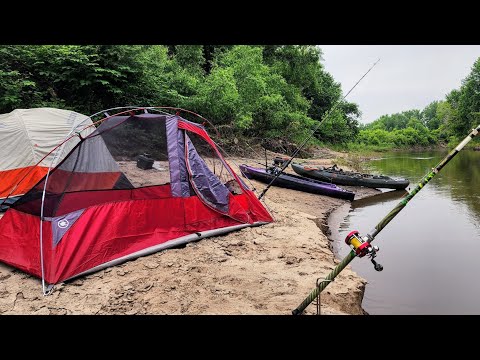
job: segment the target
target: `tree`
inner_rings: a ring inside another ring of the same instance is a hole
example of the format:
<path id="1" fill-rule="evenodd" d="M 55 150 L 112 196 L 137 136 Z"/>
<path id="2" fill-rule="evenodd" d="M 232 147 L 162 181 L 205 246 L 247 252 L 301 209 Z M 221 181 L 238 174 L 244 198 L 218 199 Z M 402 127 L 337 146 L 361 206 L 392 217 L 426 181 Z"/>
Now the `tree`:
<path id="1" fill-rule="evenodd" d="M 475 62 L 470 73 L 462 82 L 462 84 L 458 98 L 457 107 L 459 116 L 455 128 L 456 134 L 460 136 L 470 131 L 470 129 L 476 125 L 475 121 L 478 121 L 476 113 L 480 111 L 480 57 Z"/>
<path id="2" fill-rule="evenodd" d="M 433 101 L 433 102 L 426 106 L 421 113 L 420 118 L 422 122 L 428 129 L 433 130 L 438 129 L 442 123 L 441 119 L 437 118 L 437 110 L 439 103 L 439 101 Z"/>
<path id="3" fill-rule="evenodd" d="M 11 94 L 11 87 L 16 86 L 20 91 L 16 98 L 8 97 L 4 105 L 9 105 L 3 111 L 9 111 L 14 107 L 22 106 L 27 107 L 46 106 L 69 107 L 88 114 L 103 108 L 109 107 L 128 100 L 132 84 L 137 84 L 142 75 L 142 68 L 136 55 L 142 50 L 142 46 L 120 46 L 100 45 L 90 46 L 68 45 L 43 45 L 39 46 L 0 46 L 0 61 L 2 65 L 2 78 L 6 79 L 5 91 Z"/>
<path id="4" fill-rule="evenodd" d="M 0 112 L 7 112 L 20 107 L 26 108 L 48 106 L 71 109 L 86 114 L 90 114 L 106 108 L 124 105 L 171 106 L 188 108 L 204 115 L 214 123 L 229 129 L 229 134 L 258 138 L 268 137 L 301 143 L 323 117 L 341 98 L 341 87 L 323 68 L 320 48 L 315 46 L 273 45 L 266 46 L 198 45 L 34 45 L 11 46 L 0 46 Z M 341 101 L 332 115 L 319 130 L 316 136 L 324 142 L 344 142 L 355 138 L 358 132 L 358 119 L 360 112 L 356 104 Z"/>
<path id="5" fill-rule="evenodd" d="M 245 46 L 241 45 L 225 49 L 218 53 L 213 62 L 213 66 L 204 83 L 200 85 L 200 90 L 194 102 L 197 109 L 204 109 L 222 124 L 229 124 L 237 130 L 248 136 L 257 137 L 277 137 L 291 139 L 297 138 L 311 127 L 312 120 L 306 115 L 310 104 L 301 94 L 296 87 L 290 84 L 272 68 L 265 64 L 263 57 L 263 49 L 259 46 Z M 214 105 L 212 99 L 216 100 Z"/>
<path id="6" fill-rule="evenodd" d="M 176 45 L 176 49 L 175 58 L 179 65 L 181 67 L 195 74 L 202 75 L 204 71 L 205 61 L 203 46 L 201 45 Z"/>

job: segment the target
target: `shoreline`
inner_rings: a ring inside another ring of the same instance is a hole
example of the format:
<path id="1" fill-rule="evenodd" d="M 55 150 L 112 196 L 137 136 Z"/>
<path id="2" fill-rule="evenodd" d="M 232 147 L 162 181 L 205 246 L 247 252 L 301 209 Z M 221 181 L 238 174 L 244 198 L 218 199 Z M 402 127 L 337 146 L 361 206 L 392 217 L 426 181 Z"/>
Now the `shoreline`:
<path id="1" fill-rule="evenodd" d="M 183 247 L 169 249 L 115 266 L 66 283 L 57 284 L 52 294 L 46 297 L 42 296 L 40 280 L 0 263 L 0 314 L 256 314 L 275 314 L 290 315 L 292 310 L 304 299 L 315 286 L 316 279 L 327 275 L 339 261 L 335 256 L 328 238 L 330 216 L 339 207 L 350 202 L 344 200 L 281 188 L 271 187 L 265 198 L 265 202 L 276 221 L 260 227 L 247 228 L 222 236 L 214 237 L 190 243 Z M 361 307 L 366 281 L 347 267 L 322 294 L 322 314 L 366 314 Z M 358 199 L 377 193 L 374 189 L 346 187 L 355 190 Z M 249 162 L 255 166 L 255 159 L 235 158 L 235 163 Z M 305 314 L 316 314 L 316 308 L 314 302 L 306 309 Z M 317 159 L 305 161 L 328 164 L 331 160 Z M 264 188 L 265 184 L 252 182 L 259 191 Z"/>
<path id="2" fill-rule="evenodd" d="M 325 276 L 341 261 L 334 247 L 335 240 L 331 237 L 331 227 L 338 227 L 350 210 L 350 201 L 306 193 L 302 193 L 302 200 L 301 204 L 290 203 L 293 209 L 302 211 L 306 217 L 313 221 L 321 235 L 318 241 L 324 242 L 321 246 L 326 246 L 331 254 L 331 260 L 328 266 L 322 264 L 318 266 L 329 270 L 321 274 Z M 367 281 L 353 271 L 350 265 L 344 270 L 347 280 L 337 281 L 343 276 L 343 272 L 334 282 L 340 285 L 330 285 L 322 294 L 322 314 L 336 314 L 369 315 L 362 307 L 363 298 Z M 343 167 L 353 170 L 352 161 L 347 154 L 329 151 L 328 158 L 317 159 L 298 159 L 305 163 L 330 166 L 339 159 L 345 161 Z M 383 193 L 379 190 L 370 188 L 351 186 L 342 186 L 343 188 L 356 192 L 355 200 L 366 199 Z M 318 198 L 323 199 L 324 209 L 320 210 L 311 204 Z M 315 301 L 305 310 L 304 314 L 316 314 Z M 316 277 L 308 290 L 303 297 L 299 297 L 301 302 L 315 286 Z M 272 187 L 278 192 L 290 192 L 291 190 Z M 260 186 L 256 188 L 262 188 L 262 183 L 254 182 Z M 290 168 L 286 171 L 295 174 Z M 247 163 L 248 159 L 240 159 Z M 239 159 L 235 159 L 238 164 Z"/>

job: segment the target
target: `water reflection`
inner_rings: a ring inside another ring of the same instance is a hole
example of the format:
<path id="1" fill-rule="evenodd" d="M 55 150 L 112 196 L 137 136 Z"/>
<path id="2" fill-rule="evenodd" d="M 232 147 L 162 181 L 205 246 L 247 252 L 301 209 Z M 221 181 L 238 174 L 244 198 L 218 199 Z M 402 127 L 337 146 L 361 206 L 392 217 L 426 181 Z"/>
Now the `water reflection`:
<path id="1" fill-rule="evenodd" d="M 377 258 L 384 266 L 384 271 L 380 273 L 375 272 L 370 262 L 364 259 L 355 259 L 351 266 L 369 282 L 366 292 L 363 305 L 368 312 L 374 314 L 480 314 L 480 284 L 477 280 L 477 275 L 480 271 L 480 262 L 476 259 L 477 250 L 480 239 L 480 196 L 477 192 L 480 187 L 480 152 L 462 151 L 435 177 L 377 237 L 375 242 L 381 249 Z M 342 242 L 349 231 L 356 229 L 365 234 L 375 226 L 400 200 L 400 194 L 380 194 L 377 202 L 353 202 L 349 213 L 339 229 L 332 229 L 332 236 L 337 239 L 336 246 L 342 258 L 350 249 Z M 369 163 L 370 170 L 375 173 L 408 178 L 412 189 L 429 170 L 439 162 L 447 152 L 394 153 Z"/>
<path id="2" fill-rule="evenodd" d="M 450 195 L 454 201 L 465 201 L 477 215 L 480 215 L 480 203 L 477 191 L 480 187 L 480 152 L 466 150 L 457 155 L 436 177 L 434 181 L 430 182 L 428 186 L 446 195 Z M 431 168 L 433 168 L 448 152 L 429 151 L 431 152 L 413 153 L 402 153 L 392 154 L 387 157 L 377 161 L 372 161 L 367 165 L 374 172 L 382 172 L 386 174 L 397 174 L 400 176 L 407 177 L 410 181 L 410 187 L 414 187 Z"/>
<path id="3" fill-rule="evenodd" d="M 392 191 L 386 191 L 379 194 L 373 196 L 352 201 L 351 205 L 352 209 L 369 206 L 375 205 L 381 203 L 394 199 L 400 199 L 409 193 L 405 190 L 394 190 Z"/>

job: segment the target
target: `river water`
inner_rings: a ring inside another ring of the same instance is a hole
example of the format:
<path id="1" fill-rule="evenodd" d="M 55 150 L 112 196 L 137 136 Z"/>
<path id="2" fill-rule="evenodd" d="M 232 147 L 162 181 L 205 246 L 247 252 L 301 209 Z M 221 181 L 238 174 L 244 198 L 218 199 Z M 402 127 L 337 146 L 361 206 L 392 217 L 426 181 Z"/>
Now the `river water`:
<path id="1" fill-rule="evenodd" d="M 376 272 L 368 258 L 356 259 L 351 263 L 354 270 L 368 281 L 362 306 L 369 314 L 480 314 L 480 152 L 464 150 L 457 155 L 443 170 L 422 189 L 376 238 L 374 243 L 381 248 L 376 259 L 384 266 L 383 272 Z M 358 230 L 362 236 L 367 233 L 397 204 L 404 193 L 398 192 L 381 195 L 368 201 L 355 201 L 344 206 L 342 217 L 348 212 L 338 229 L 331 228 L 337 256 L 343 258 L 350 249 L 344 242 L 345 236 L 352 230 Z M 427 152 L 389 153 L 367 163 L 370 172 L 408 178 L 411 190 L 423 176 L 445 156 L 447 152 L 431 151 Z"/>

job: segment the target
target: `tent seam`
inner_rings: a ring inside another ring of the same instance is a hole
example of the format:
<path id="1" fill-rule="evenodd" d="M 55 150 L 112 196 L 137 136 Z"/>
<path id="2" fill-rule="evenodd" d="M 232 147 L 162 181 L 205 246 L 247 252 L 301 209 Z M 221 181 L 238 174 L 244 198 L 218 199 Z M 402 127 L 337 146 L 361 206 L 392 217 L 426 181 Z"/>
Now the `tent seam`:
<path id="1" fill-rule="evenodd" d="M 33 161 L 35 164 L 36 160 L 36 156 L 33 146 L 32 140 L 30 136 L 30 132 L 28 130 L 24 120 L 22 116 L 19 115 L 19 111 L 20 113 L 19 109 L 18 112 L 15 112 L 15 116 L 20 120 L 20 122 L 23 126 L 23 128 L 29 141 L 30 148 L 32 155 Z"/>

